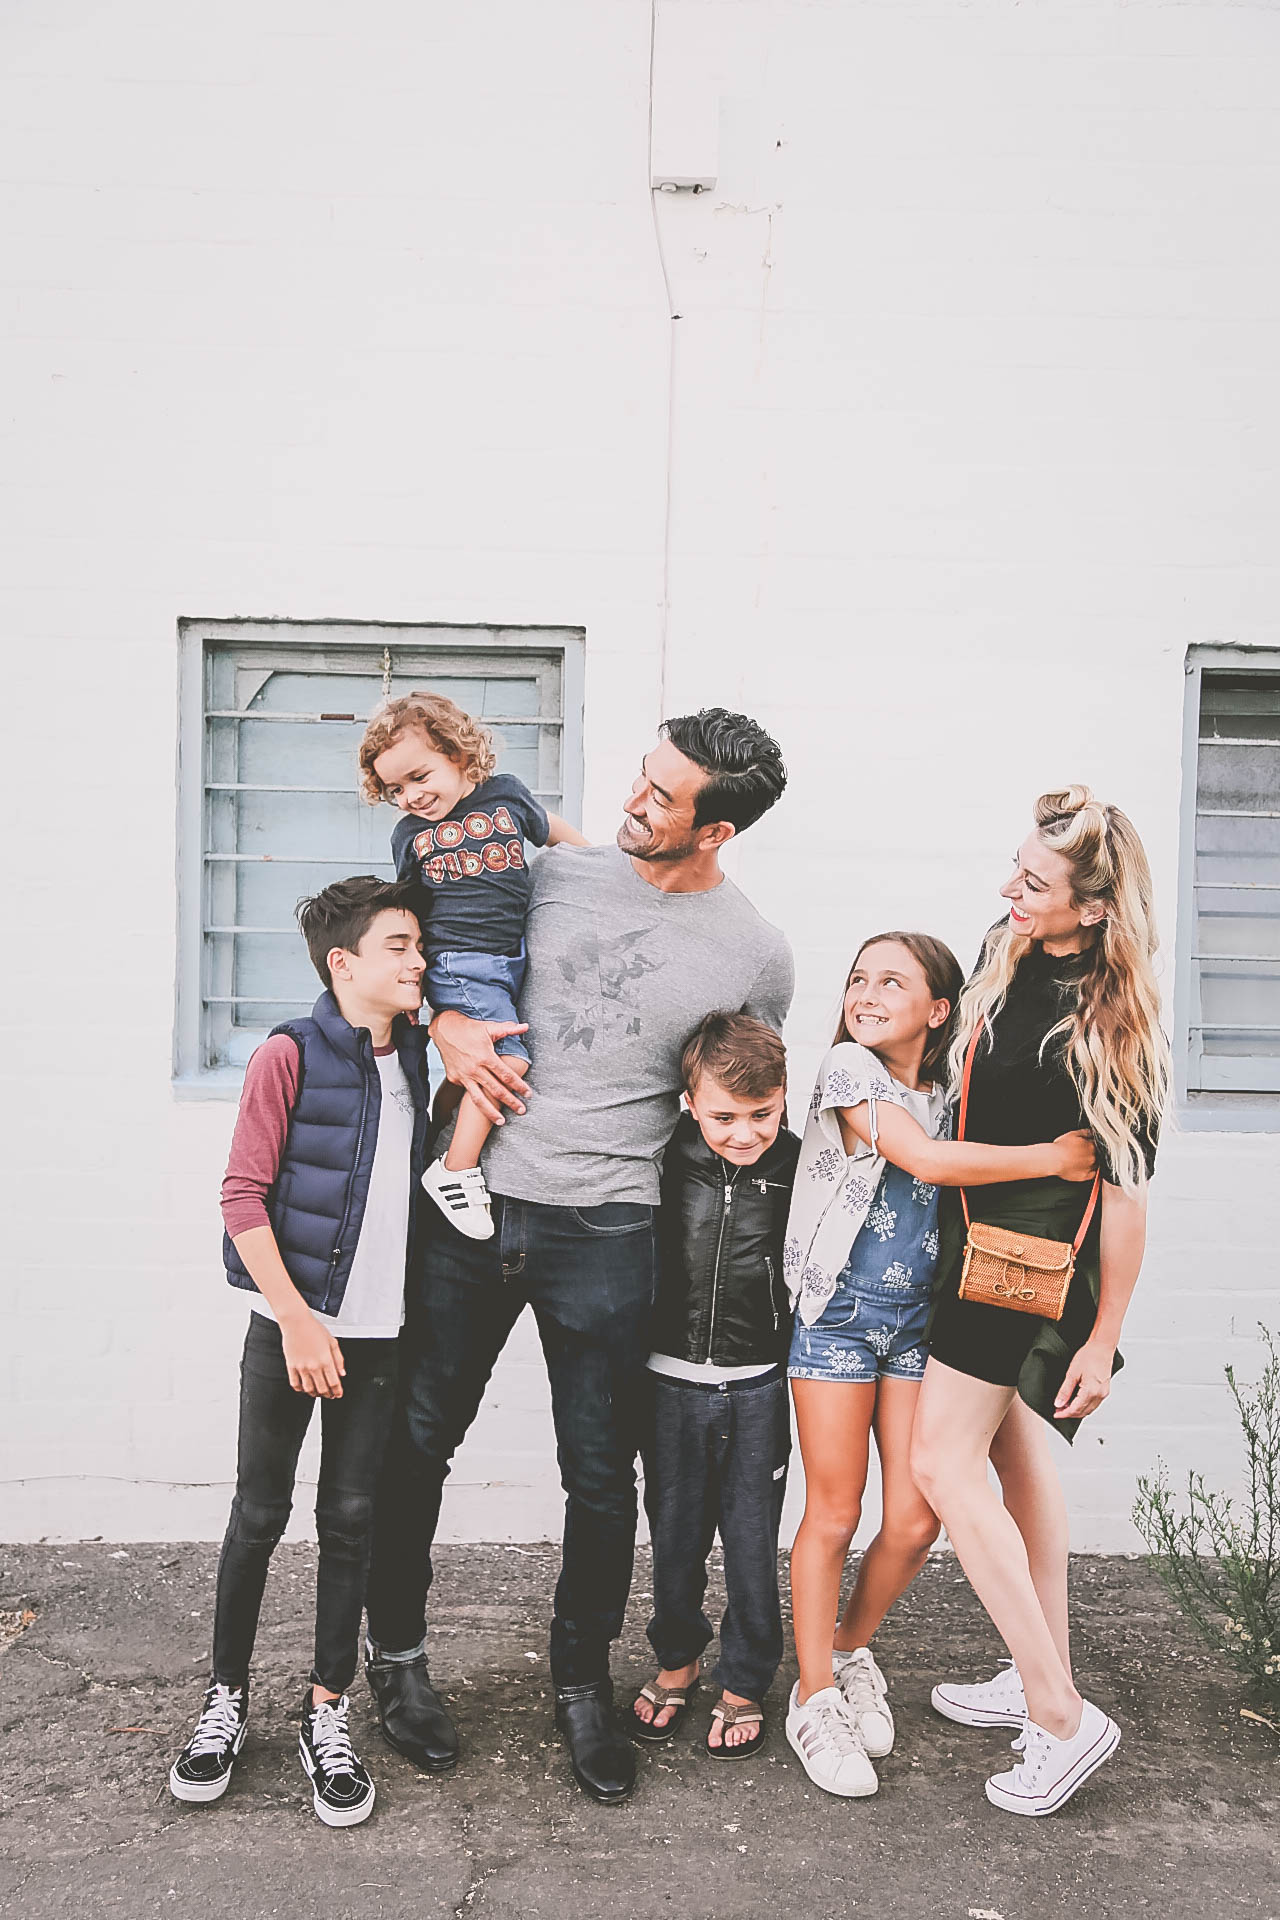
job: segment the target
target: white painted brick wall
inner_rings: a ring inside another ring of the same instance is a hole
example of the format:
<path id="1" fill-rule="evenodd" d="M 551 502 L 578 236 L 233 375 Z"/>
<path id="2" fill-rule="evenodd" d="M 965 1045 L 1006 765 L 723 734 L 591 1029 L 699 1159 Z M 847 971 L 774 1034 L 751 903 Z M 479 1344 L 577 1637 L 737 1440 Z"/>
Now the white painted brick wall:
<path id="1" fill-rule="evenodd" d="M 0 1536 L 216 1537 L 233 1473 L 235 1358 L 245 1310 L 219 1280 L 216 1194 L 233 1112 L 172 1098 L 176 629 L 185 614 L 576 624 L 588 631 L 586 822 L 602 838 L 658 716 L 669 333 L 647 189 L 649 7 L 640 0 L 484 0 L 449 10 L 374 0 L 357 24 L 331 0 L 232 0 L 207 18 L 128 0 L 106 11 L 60 0 L 0 25 L 0 514 L 6 860 L 13 930 L 3 946 L 7 1263 L 0 1375 Z M 714 194 L 657 205 L 676 306 L 667 708 L 738 701 L 778 729 L 794 772 L 790 797 L 736 850 L 735 874 L 795 939 L 800 985 L 789 1033 L 798 1089 L 810 1079 L 853 945 L 878 924 L 923 924 L 970 958 L 1035 792 L 1080 777 L 1130 809 L 1149 842 L 1167 936 L 1174 926 L 1183 656 L 1189 642 L 1275 641 L 1280 269 L 1269 241 L 1279 140 L 1280 20 L 1276 7 L 1079 0 L 1037 5 L 663 0 L 663 12 L 722 95 L 720 181 Z M 1153 1199 L 1151 1257 L 1128 1327 L 1129 1369 L 1066 1465 L 1080 1546 L 1127 1548 L 1134 1476 L 1154 1463 L 1234 1470 L 1222 1365 L 1252 1363 L 1255 1319 L 1275 1321 L 1280 1152 L 1275 1136 L 1187 1133 L 1168 1139 Z M 520 1325 L 445 1497 L 452 1538 L 553 1535 L 560 1506 L 538 1349 Z"/>

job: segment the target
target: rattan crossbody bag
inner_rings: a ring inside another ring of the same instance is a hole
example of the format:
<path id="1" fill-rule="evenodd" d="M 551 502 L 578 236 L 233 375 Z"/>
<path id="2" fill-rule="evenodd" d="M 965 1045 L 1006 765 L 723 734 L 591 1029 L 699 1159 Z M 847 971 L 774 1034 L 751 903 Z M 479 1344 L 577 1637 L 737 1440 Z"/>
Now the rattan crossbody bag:
<path id="1" fill-rule="evenodd" d="M 1095 1175 L 1087 1206 L 1074 1242 L 1059 1241 L 972 1220 L 965 1191 L 960 1194 L 967 1231 L 959 1293 L 963 1299 L 1038 1315 L 1056 1321 L 1062 1317 L 1077 1255 L 1083 1243 L 1100 1195 L 1101 1172 Z M 957 1139 L 964 1140 L 971 1070 L 976 1049 L 985 1026 L 976 1028 L 967 1051 L 963 1073 Z"/>

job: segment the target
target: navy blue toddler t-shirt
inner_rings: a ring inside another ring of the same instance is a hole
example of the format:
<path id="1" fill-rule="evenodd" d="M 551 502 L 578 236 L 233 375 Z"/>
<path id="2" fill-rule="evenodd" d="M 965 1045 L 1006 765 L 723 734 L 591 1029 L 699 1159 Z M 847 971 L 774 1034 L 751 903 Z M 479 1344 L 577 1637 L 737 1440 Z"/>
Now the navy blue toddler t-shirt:
<path id="1" fill-rule="evenodd" d="M 529 896 L 529 876 L 523 842 L 545 846 L 549 831 L 548 814 L 518 778 L 498 773 L 480 784 L 439 822 L 404 813 L 392 833 L 392 852 L 398 878 L 418 880 L 426 895 L 421 916 L 425 947 L 429 960 L 446 951 L 515 955 L 522 946 Z"/>

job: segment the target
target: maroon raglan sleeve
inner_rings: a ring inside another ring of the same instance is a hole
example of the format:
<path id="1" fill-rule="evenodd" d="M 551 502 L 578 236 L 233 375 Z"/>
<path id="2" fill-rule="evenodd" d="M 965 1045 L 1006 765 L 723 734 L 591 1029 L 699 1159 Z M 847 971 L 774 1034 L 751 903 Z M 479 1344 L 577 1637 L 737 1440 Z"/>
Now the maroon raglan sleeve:
<path id="1" fill-rule="evenodd" d="M 284 1033 L 268 1038 L 252 1055 L 246 1070 L 240 1105 L 221 1191 L 221 1210 L 226 1231 L 233 1239 L 240 1233 L 270 1223 L 265 1200 L 276 1178 L 299 1085 L 300 1057 L 296 1042 Z"/>

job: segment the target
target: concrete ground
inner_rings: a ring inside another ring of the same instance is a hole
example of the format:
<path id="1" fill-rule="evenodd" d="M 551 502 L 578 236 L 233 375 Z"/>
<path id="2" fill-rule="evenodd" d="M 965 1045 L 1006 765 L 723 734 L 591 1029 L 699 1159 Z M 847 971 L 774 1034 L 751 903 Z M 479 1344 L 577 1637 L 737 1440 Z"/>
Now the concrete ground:
<path id="1" fill-rule="evenodd" d="M 960 1730 L 930 1712 L 928 1690 L 937 1675 L 982 1675 L 997 1653 L 992 1633 L 953 1560 L 936 1558 L 884 1628 L 879 1656 L 891 1679 L 899 1736 L 874 1800 L 840 1802 L 811 1788 L 782 1735 L 789 1665 L 772 1691 L 768 1749 L 744 1765 L 713 1764 L 700 1751 L 707 1703 L 670 1749 L 643 1750 L 635 1797 L 621 1808 L 597 1808 L 577 1791 L 552 1724 L 545 1635 L 557 1556 L 548 1546 L 442 1549 L 435 1597 L 433 1670 L 457 1712 L 464 1763 L 447 1778 L 422 1778 L 380 1743 L 363 1680 L 353 1689 L 355 1736 L 379 1789 L 374 1817 L 359 1829 L 333 1833 L 315 1821 L 295 1750 L 314 1562 L 311 1548 L 282 1547 L 272 1571 L 258 1649 L 250 1736 L 228 1795 L 213 1808 L 179 1806 L 168 1794 L 165 1773 L 199 1703 L 206 1663 L 215 1550 L 208 1546 L 0 1546 L 0 1620 L 11 1636 L 0 1662 L 0 1910 L 8 1920 L 195 1915 L 505 1920 L 506 1916 L 688 1916 L 695 1920 L 773 1913 L 823 1920 L 857 1914 L 927 1920 L 1048 1920 L 1048 1916 L 1157 1915 L 1163 1920 L 1280 1915 L 1280 1737 L 1242 1714 L 1242 1684 L 1197 1646 L 1142 1564 L 1082 1557 L 1073 1567 L 1081 1686 L 1120 1719 L 1125 1737 L 1115 1760 L 1055 1818 L 1031 1823 L 1000 1814 L 983 1799 L 983 1777 L 1005 1758 L 1007 1734 Z M 647 1556 L 642 1556 L 616 1673 L 623 1699 L 646 1677 Z"/>

